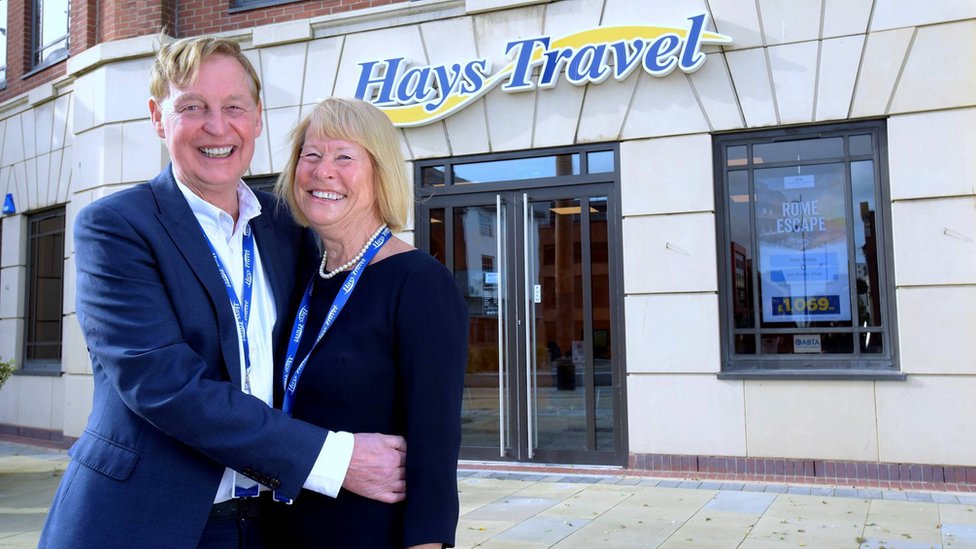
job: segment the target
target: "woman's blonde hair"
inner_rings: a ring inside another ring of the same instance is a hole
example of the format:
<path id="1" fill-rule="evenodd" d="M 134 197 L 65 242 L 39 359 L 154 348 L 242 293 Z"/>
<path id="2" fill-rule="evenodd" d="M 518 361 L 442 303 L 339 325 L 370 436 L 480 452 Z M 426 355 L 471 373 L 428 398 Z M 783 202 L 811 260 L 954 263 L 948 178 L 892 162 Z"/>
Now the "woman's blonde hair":
<path id="1" fill-rule="evenodd" d="M 276 182 L 275 193 L 287 203 L 295 220 L 303 226 L 309 227 L 309 222 L 300 209 L 294 196 L 295 174 L 300 156 L 307 134 L 352 142 L 364 148 L 369 154 L 373 168 L 375 183 L 376 204 L 381 218 L 394 233 L 400 231 L 405 227 L 411 206 L 411 189 L 404 172 L 404 160 L 397 131 L 387 116 L 372 104 L 358 99 L 338 98 L 328 98 L 316 105 L 311 112 L 302 119 L 291 132 L 289 137 L 291 145 L 287 163 Z"/>
<path id="2" fill-rule="evenodd" d="M 218 54 L 225 55 L 236 59 L 248 74 L 253 100 L 259 104 L 261 87 L 258 75 L 252 64 L 242 52 L 238 43 L 227 39 L 203 36 L 182 39 L 163 45 L 155 57 L 150 73 L 150 92 L 153 99 L 158 103 L 167 98 L 170 91 L 170 84 L 182 89 L 192 84 L 196 78 L 204 60 L 211 55 Z"/>

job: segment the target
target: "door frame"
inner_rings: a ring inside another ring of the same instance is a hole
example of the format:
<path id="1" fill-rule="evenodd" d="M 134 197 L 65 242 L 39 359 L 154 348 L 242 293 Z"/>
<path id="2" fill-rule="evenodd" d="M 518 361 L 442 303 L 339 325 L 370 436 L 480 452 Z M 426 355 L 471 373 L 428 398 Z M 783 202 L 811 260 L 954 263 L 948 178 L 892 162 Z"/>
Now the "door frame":
<path id="1" fill-rule="evenodd" d="M 532 200 L 588 194 L 607 197 L 608 258 L 612 337 L 611 342 L 613 385 L 612 393 L 615 404 L 613 432 L 615 450 L 611 452 L 580 450 L 543 450 L 530 460 L 524 459 L 528 441 L 526 433 L 517 429 L 529 420 L 525 406 L 527 395 L 526 381 L 513 366 L 527 361 L 518 354 L 525 336 L 526 323 L 517 324 L 514 317 L 507 320 L 515 329 L 504 343 L 508 366 L 506 374 L 508 407 L 504 424 L 508 434 L 509 453 L 503 458 L 497 449 L 462 448 L 462 458 L 486 461 L 554 462 L 626 466 L 629 454 L 626 388 L 626 349 L 624 315 L 622 220 L 620 200 L 620 161 L 618 144 L 612 143 L 461 157 L 415 161 L 414 166 L 417 199 L 415 205 L 415 246 L 430 251 L 430 229 L 425 220 L 431 207 L 495 206 L 495 195 L 516 197 L 505 219 L 504 233 L 495 237 L 505 239 L 504 246 L 509 256 L 522 261 L 524 254 L 522 239 L 512 229 L 520 223 L 522 213 L 521 194 L 527 192 Z M 518 159 L 579 153 L 579 174 L 453 185 L 453 165 L 467 163 Z M 524 266 L 509 265 L 505 273 L 507 288 L 515 288 L 509 308 L 522 319 L 527 316 L 518 289 L 527 290 L 516 275 Z M 613 152 L 613 172 L 588 174 L 587 158 L 590 152 Z M 424 172 L 436 168 L 443 177 L 443 186 L 424 186 Z M 445 261 L 453 263 L 453 250 L 445 250 Z"/>

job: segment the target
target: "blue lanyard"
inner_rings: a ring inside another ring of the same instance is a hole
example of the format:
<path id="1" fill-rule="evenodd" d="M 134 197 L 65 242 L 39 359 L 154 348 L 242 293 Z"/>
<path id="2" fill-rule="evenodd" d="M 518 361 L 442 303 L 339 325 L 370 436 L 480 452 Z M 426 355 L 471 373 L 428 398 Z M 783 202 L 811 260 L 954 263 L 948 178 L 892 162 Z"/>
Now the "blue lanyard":
<path id="1" fill-rule="evenodd" d="M 254 239 L 248 222 L 244 227 L 243 238 L 243 287 L 242 296 L 239 301 L 233 285 L 214 247 L 205 233 L 204 235 L 212 254 L 228 294 L 242 344 L 245 364 L 245 392 L 250 394 L 251 390 L 249 374 L 251 366 L 247 333 L 251 301 L 253 281 L 253 269 L 252 265 L 254 253 Z"/>
<path id="2" fill-rule="evenodd" d="M 293 325 L 292 335 L 290 339 L 284 364 L 282 381 L 284 388 L 284 399 L 282 409 L 286 414 L 291 415 L 297 385 L 307 362 L 312 352 L 331 326 L 345 305 L 353 291 L 365 266 L 369 263 L 384 244 L 392 235 L 391 231 L 387 228 L 374 239 L 366 253 L 356 266 L 347 276 L 326 317 L 316 339 L 306 354 L 292 374 L 292 367 L 297 354 L 299 344 L 307 321 L 316 273 L 313 275 L 305 292 Z"/>

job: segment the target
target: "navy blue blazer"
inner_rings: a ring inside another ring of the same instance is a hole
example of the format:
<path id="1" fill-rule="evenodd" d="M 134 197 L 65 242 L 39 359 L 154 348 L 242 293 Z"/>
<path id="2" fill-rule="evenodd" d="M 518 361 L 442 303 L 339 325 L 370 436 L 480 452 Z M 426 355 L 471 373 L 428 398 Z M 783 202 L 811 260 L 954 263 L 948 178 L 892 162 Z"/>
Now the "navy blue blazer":
<path id="1" fill-rule="evenodd" d="M 75 259 L 77 267 L 77 316 L 90 352 L 94 385 L 92 411 L 85 431 L 69 451 L 72 460 L 55 495 L 39 547 L 106 548 L 164 548 L 195 547 L 206 522 L 225 466 L 232 468 L 290 497 L 297 497 L 327 436 L 326 430 L 292 418 L 241 391 L 237 327 L 226 291 L 202 231 L 168 168 L 154 180 L 108 196 L 80 210 L 75 226 Z M 310 232 L 300 228 L 270 194 L 257 192 L 263 211 L 251 224 L 277 307 L 276 333 L 290 328 L 293 289 L 301 261 L 316 253 Z"/>

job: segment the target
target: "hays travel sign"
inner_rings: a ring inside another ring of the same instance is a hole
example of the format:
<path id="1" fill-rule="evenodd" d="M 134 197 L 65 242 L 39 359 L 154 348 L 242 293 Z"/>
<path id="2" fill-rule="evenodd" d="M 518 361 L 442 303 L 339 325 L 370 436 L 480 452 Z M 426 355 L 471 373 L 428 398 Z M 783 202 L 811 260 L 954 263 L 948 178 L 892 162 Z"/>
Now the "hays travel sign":
<path id="1" fill-rule="evenodd" d="M 611 77 L 619 81 L 624 80 L 639 67 L 655 78 L 667 76 L 677 68 L 686 73 L 693 73 L 707 60 L 701 49 L 703 45 L 732 44 L 731 37 L 706 31 L 707 13 L 689 17 L 687 28 L 651 26 L 622 26 L 593 28 L 556 39 L 546 36 L 509 41 L 505 47 L 505 55 L 512 61 L 495 73 L 488 58 L 480 58 L 445 65 L 411 66 L 405 57 L 361 62 L 356 97 L 370 101 L 385 112 L 398 127 L 422 126 L 444 118 L 464 108 L 500 84 L 503 92 L 517 92 L 553 88 L 561 78 L 574 85 L 599 84 Z"/>

